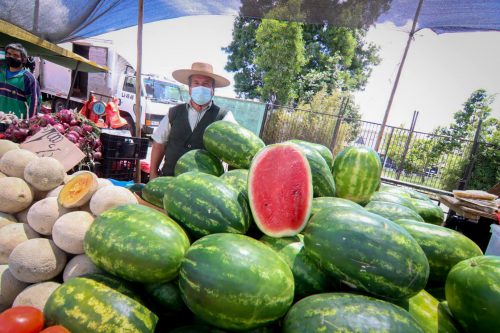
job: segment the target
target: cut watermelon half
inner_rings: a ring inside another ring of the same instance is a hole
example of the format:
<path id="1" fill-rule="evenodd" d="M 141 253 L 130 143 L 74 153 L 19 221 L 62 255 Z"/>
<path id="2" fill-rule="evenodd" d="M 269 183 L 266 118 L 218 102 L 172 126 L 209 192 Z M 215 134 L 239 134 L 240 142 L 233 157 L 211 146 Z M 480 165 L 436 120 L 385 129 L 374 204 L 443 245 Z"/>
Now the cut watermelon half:
<path id="1" fill-rule="evenodd" d="M 265 234 L 272 237 L 284 237 L 297 235 L 305 226 L 309 218 L 312 205 L 313 193 L 311 170 L 307 159 L 295 145 L 282 143 L 266 146 L 254 157 L 249 171 L 248 186 L 250 207 L 255 221 L 259 229 Z"/>

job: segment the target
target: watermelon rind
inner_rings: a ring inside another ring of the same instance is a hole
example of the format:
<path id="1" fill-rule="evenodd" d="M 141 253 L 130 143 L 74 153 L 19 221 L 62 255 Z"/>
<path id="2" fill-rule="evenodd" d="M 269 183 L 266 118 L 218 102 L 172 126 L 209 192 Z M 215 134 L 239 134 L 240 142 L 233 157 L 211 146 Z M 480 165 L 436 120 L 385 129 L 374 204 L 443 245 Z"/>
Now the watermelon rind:
<path id="1" fill-rule="evenodd" d="M 163 200 L 165 189 L 167 184 L 175 178 L 167 175 L 162 177 L 158 177 L 149 181 L 142 189 L 141 195 L 144 200 L 158 207 L 163 208 Z"/>
<path id="2" fill-rule="evenodd" d="M 97 217 L 91 225 L 84 238 L 84 248 L 85 252 L 92 262 L 105 271 L 129 281 L 145 283 L 155 283 L 169 281 L 177 276 L 182 259 L 190 244 L 188 236 L 180 226 L 166 215 L 151 208 L 142 205 L 130 204 L 118 206 L 106 211 Z"/>
<path id="3" fill-rule="evenodd" d="M 187 252 L 181 266 L 179 277 L 179 286 L 185 303 L 196 316 L 213 326 L 223 329 L 242 331 L 268 325 L 284 315 L 293 302 L 294 292 L 294 280 L 293 275 L 289 267 L 282 257 L 265 244 L 244 235 L 224 233 L 208 235 L 194 242 Z"/>
<path id="4" fill-rule="evenodd" d="M 500 256 L 480 256 L 464 260 L 455 265 L 449 273 L 446 280 L 445 289 L 446 299 L 453 316 L 467 332 L 496 332 L 500 326 L 500 317 L 497 312 L 500 307 Z"/>
<path id="5" fill-rule="evenodd" d="M 307 226 L 303 232 L 306 252 L 319 262 L 321 267 L 338 280 L 352 287 L 384 299 L 392 300 L 408 298 L 416 294 L 425 287 L 429 273 L 429 265 L 425 254 L 418 244 L 405 229 L 385 218 L 362 209 L 338 207 L 330 210 L 323 210 L 312 216 Z"/>
<path id="6" fill-rule="evenodd" d="M 56 325 L 61 325 L 73 333 L 110 333 L 123 332 L 154 333 L 158 319 L 156 315 L 140 303 L 102 283 L 89 279 L 76 277 L 67 281 L 56 289 L 49 297 L 44 308 L 44 314 L 47 326 Z"/>
<path id="7" fill-rule="evenodd" d="M 390 202 L 376 201 L 370 201 L 365 207 L 366 210 L 373 213 L 384 217 L 392 221 L 400 219 L 410 219 L 418 221 L 424 222 L 423 218 L 415 211 L 407 207 L 394 203 Z"/>
<path id="8" fill-rule="evenodd" d="M 444 214 L 443 209 L 439 206 L 430 201 L 426 201 L 417 199 L 411 199 L 412 204 L 415 208 L 415 210 L 422 218 L 426 222 L 438 225 L 441 225 L 444 221 Z"/>
<path id="9" fill-rule="evenodd" d="M 311 333 L 334 332 L 401 332 L 410 333 L 425 332 L 408 312 L 392 303 L 366 296 L 347 293 L 324 293 L 307 297 L 294 304 L 286 316 L 283 323 L 283 333 Z"/>
<path id="10" fill-rule="evenodd" d="M 337 207 L 355 208 L 362 209 L 364 208 L 362 206 L 352 201 L 345 199 L 333 197 L 319 197 L 313 199 L 312 206 L 311 214 L 315 214 L 320 211 L 324 209 L 329 209 Z"/>
<path id="11" fill-rule="evenodd" d="M 290 141 L 290 142 L 307 147 L 313 148 L 314 149 L 323 157 L 327 164 L 330 170 L 332 169 L 334 159 L 332 151 L 327 147 L 321 144 L 309 142 L 304 140 L 294 139 L 288 141 Z"/>
<path id="12" fill-rule="evenodd" d="M 203 149 L 195 149 L 187 152 L 179 158 L 175 166 L 174 171 L 174 175 L 177 176 L 184 173 L 192 171 L 196 171 L 205 173 L 210 174 L 215 176 L 219 176 L 224 173 L 224 169 L 221 161 L 214 155 L 207 151 Z"/>

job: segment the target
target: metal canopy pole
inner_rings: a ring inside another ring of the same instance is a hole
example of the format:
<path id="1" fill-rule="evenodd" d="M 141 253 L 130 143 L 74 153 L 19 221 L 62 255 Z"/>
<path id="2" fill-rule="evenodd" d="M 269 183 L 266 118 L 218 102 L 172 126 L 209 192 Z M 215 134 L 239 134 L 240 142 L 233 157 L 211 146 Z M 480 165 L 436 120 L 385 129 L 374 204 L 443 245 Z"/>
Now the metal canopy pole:
<path id="1" fill-rule="evenodd" d="M 141 82 L 142 48 L 143 19 L 144 4 L 144 0 L 138 0 L 138 14 L 137 47 L 137 55 L 136 78 L 136 96 L 135 111 L 136 119 L 135 123 L 136 129 L 136 136 L 141 138 Z M 140 161 L 137 161 L 135 179 L 136 184 L 141 182 L 141 172 Z"/>
<path id="2" fill-rule="evenodd" d="M 76 67 L 74 72 L 74 76 L 68 94 L 66 102 L 66 109 L 70 108 L 69 107 L 70 101 L 71 96 L 73 92 L 75 83 L 76 83 L 76 79 L 78 74 L 78 70 L 81 63 L 80 61 L 77 61 Z"/>
<path id="3" fill-rule="evenodd" d="M 420 0 L 413 20 L 412 28 L 409 34 L 406 46 L 404 52 L 402 60 L 398 69 L 397 75 L 394 83 L 383 120 L 377 139 L 375 147 L 375 150 L 378 151 L 381 143 L 383 134 L 387 121 L 391 108 L 392 104 L 399 81 L 409 48 L 414 35 L 418 19 L 421 9 L 424 0 Z"/>

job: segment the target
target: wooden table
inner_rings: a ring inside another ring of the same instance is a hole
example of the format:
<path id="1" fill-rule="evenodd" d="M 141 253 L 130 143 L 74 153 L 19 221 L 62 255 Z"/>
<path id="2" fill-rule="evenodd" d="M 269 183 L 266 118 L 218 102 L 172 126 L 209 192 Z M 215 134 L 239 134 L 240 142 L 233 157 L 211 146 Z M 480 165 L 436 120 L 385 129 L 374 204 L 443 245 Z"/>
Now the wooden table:
<path id="1" fill-rule="evenodd" d="M 441 203 L 442 203 L 461 216 L 468 219 L 473 222 L 477 222 L 479 219 L 479 217 L 484 217 L 499 222 L 496 214 L 491 208 L 487 208 L 467 202 L 458 199 L 452 196 L 443 195 L 439 195 L 439 199 Z"/>

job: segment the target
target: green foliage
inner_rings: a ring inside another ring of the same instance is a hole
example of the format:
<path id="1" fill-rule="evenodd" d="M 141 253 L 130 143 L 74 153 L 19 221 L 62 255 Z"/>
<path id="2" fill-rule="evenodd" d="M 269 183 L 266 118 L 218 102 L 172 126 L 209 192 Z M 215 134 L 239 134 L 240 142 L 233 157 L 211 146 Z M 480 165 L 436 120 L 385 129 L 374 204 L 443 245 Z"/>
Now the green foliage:
<path id="1" fill-rule="evenodd" d="M 304 46 L 300 24 L 294 22 L 290 23 L 266 19 L 262 21 L 256 33 L 256 41 L 259 46 L 255 51 L 255 60 L 256 70 L 263 73 L 263 84 L 257 90 L 263 100 L 269 100 L 270 98 L 278 104 L 285 105 L 290 100 L 296 97 L 293 92 L 297 89 L 294 86 L 296 81 L 294 80 L 304 63 Z"/>
<path id="2" fill-rule="evenodd" d="M 280 18 L 288 21 L 323 22 L 323 21 L 308 20 L 318 8 L 297 0 L 287 1 L 243 1 L 240 15 L 235 21 L 233 31 L 233 40 L 230 45 L 222 49 L 228 54 L 227 71 L 234 72 L 235 91 L 242 98 L 258 98 L 262 101 L 267 101 L 269 96 L 275 94 L 279 102 L 284 105 L 288 102 L 308 102 L 319 91 L 326 88 L 330 94 L 337 89 L 350 90 L 363 89 L 374 65 L 378 64 L 380 60 L 377 56 L 378 47 L 363 40 L 369 25 L 361 24 L 361 29 L 338 27 L 332 24 L 303 24 L 282 22 L 282 27 L 273 22 L 271 27 L 267 20 L 253 19 L 249 17 L 259 17 L 274 18 Z M 373 1 L 370 6 L 350 1 L 341 5 L 330 2 L 321 4 L 322 8 L 335 7 L 336 14 L 343 12 L 347 15 L 354 13 L 349 19 L 353 21 L 365 5 L 364 17 L 369 19 L 373 13 L 378 13 L 387 5 L 387 1 Z M 263 37 L 257 38 L 257 29 Z M 263 28 L 259 27 L 264 24 L 269 26 Z"/>

